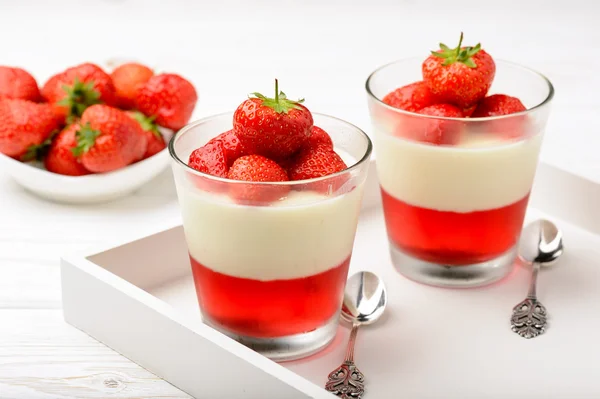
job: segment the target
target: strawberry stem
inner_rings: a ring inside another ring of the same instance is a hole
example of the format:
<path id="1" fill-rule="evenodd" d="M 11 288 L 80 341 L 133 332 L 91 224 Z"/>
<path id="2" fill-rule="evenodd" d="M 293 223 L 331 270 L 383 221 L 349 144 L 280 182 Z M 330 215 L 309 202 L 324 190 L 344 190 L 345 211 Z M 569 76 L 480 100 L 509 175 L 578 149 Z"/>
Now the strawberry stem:
<path id="1" fill-rule="evenodd" d="M 463 32 L 461 32 L 459 42 L 457 47 L 453 49 L 450 48 L 443 43 L 439 44 L 441 51 L 430 51 L 435 56 L 444 59 L 443 66 L 447 66 L 458 62 L 463 64 L 470 68 L 476 68 L 477 66 L 472 57 L 481 50 L 481 44 L 479 43 L 473 47 L 469 46 L 462 49 L 463 36 Z"/>
<path id="2" fill-rule="evenodd" d="M 280 91 L 279 92 L 278 79 L 275 79 L 275 98 L 269 98 L 261 94 L 256 92 L 251 94 L 255 97 L 262 100 L 262 105 L 263 105 L 272 109 L 278 113 L 288 113 L 292 109 L 301 109 L 300 104 L 304 102 L 304 99 L 296 100 L 298 101 L 288 99 L 284 92 Z"/>
<path id="3" fill-rule="evenodd" d="M 67 115 L 67 124 L 72 123 L 77 118 L 81 116 L 87 107 L 92 106 L 90 105 L 101 103 L 100 98 L 100 94 L 94 87 L 94 81 L 87 82 L 81 81 L 76 76 L 71 86 L 65 85 L 62 88 L 66 95 L 58 104 L 67 107 L 68 110 Z"/>
<path id="4" fill-rule="evenodd" d="M 101 135 L 101 132 L 97 130 L 93 130 L 89 122 L 79 128 L 76 133 L 76 140 L 77 144 L 72 150 L 73 155 L 77 157 L 90 150 L 94 145 L 97 137 Z"/>

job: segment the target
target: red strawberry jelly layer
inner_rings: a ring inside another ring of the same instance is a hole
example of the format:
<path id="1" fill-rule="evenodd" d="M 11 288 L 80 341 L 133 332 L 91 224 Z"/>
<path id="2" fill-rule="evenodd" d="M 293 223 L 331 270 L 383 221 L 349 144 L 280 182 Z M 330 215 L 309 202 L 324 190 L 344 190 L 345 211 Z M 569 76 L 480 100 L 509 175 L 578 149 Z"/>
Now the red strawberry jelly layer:
<path id="1" fill-rule="evenodd" d="M 324 272 L 307 277 L 285 280 L 264 281 L 235 277 L 216 272 L 204 266 L 190 256 L 195 285 L 203 315 L 214 323 L 234 333 L 251 337 L 265 338 L 280 337 L 309 332 L 321 327 L 335 315 L 341 307 L 350 259 L 350 256 L 341 264 Z"/>
<path id="2" fill-rule="evenodd" d="M 410 205 L 392 196 L 382 189 L 382 200 L 387 231 L 390 239 L 401 251 L 420 259 L 431 262 L 454 266 L 467 265 L 490 260 L 504 253 L 516 244 L 519 236 L 528 202 L 529 194 L 515 203 L 502 207 L 488 210 L 463 213 L 447 211 L 439 211 Z"/>

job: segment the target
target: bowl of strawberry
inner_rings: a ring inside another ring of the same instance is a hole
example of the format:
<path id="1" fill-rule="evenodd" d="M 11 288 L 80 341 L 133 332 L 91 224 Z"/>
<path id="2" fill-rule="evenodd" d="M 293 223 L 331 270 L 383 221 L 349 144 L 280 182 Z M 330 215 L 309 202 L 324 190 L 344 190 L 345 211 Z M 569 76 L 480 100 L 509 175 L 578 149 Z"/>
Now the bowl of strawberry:
<path id="1" fill-rule="evenodd" d="M 504 277 L 512 270 L 517 244 L 537 166 L 539 154 L 554 92 L 551 82 L 537 71 L 509 62 L 495 59 L 481 44 L 467 45 L 462 34 L 455 47 L 442 44 L 420 57 L 399 60 L 378 68 L 367 78 L 366 87 L 373 130 L 374 148 L 392 260 L 398 271 L 410 279 L 435 286 L 468 287 L 490 284 Z"/>
<path id="2" fill-rule="evenodd" d="M 270 358 L 280 360 L 304 357 L 325 347 L 334 337 L 352 250 L 371 152 L 371 141 L 361 129 L 337 118 L 311 112 L 303 102 L 288 99 L 275 82 L 275 94 L 271 98 L 256 92 L 240 103 L 235 111 L 202 119 L 181 129 L 169 143 L 174 175 L 190 259 L 204 322 Z"/>
<path id="3" fill-rule="evenodd" d="M 174 73 L 155 74 L 148 66 L 128 61 L 109 72 L 94 63 L 84 63 L 70 67 L 53 75 L 40 86 L 30 72 L 18 67 L 0 66 L 0 159 L 3 168 L 17 182 L 28 190 L 48 200 L 71 203 L 93 203 L 111 200 L 130 194 L 155 177 L 169 165 L 169 158 L 166 144 L 175 132 L 189 122 L 197 101 L 197 91 L 188 80 Z"/>

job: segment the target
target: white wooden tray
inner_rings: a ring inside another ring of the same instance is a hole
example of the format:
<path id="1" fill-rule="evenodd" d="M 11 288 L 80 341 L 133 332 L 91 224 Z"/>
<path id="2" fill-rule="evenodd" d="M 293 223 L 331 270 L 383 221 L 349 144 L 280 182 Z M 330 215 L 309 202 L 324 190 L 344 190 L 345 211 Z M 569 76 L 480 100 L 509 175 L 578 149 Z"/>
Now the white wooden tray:
<path id="1" fill-rule="evenodd" d="M 371 167 L 350 272 L 366 269 L 382 274 L 388 287 L 389 308 L 381 322 L 359 330 L 355 357 L 357 364 L 366 377 L 366 399 L 425 398 L 455 399 L 510 398 L 546 399 L 557 398 L 583 399 L 600 397 L 600 234 L 600 186 L 546 164 L 540 164 L 527 218 L 548 217 L 558 223 L 564 232 L 565 254 L 557 266 L 540 274 L 538 294 L 550 314 L 550 325 L 545 335 L 525 341 L 510 330 L 511 309 L 526 294 L 529 272 L 518 265 L 510 276 L 495 285 L 476 289 L 458 290 L 434 288 L 408 281 L 393 270 L 390 262 L 375 170 Z M 64 257 L 62 261 L 62 281 L 64 316 L 68 322 L 198 399 L 253 398 L 260 399 L 335 398 L 322 388 L 329 372 L 342 362 L 349 328 L 341 323 L 334 343 L 318 355 L 299 361 L 276 364 L 201 323 L 182 228 L 178 227 L 108 249 Z"/>

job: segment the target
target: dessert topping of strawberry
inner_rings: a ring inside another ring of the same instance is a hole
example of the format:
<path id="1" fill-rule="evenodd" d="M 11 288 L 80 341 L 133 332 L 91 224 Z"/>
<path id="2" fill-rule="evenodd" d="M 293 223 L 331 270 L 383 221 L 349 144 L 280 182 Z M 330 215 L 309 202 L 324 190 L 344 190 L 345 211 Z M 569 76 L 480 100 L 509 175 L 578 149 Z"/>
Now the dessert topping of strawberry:
<path id="1" fill-rule="evenodd" d="M 495 94 L 485 98 L 479 102 L 471 117 L 476 118 L 506 115 L 524 111 L 527 109 L 518 98 L 502 94 Z"/>
<path id="2" fill-rule="evenodd" d="M 421 109 L 435 104 L 439 102 L 436 96 L 431 91 L 425 82 L 421 81 L 418 81 L 399 88 L 387 94 L 382 101 L 391 106 L 411 112 L 415 112 Z"/>
<path id="3" fill-rule="evenodd" d="M 245 155 L 249 155 L 253 153 L 253 151 L 242 144 L 238 137 L 234 134 L 233 130 L 230 130 L 221 134 L 209 141 L 211 143 L 216 141 L 220 141 L 223 145 L 225 151 L 229 166 L 236 160 L 240 157 Z"/>
<path id="4" fill-rule="evenodd" d="M 188 166 L 200 172 L 219 177 L 226 178 L 229 169 L 226 152 L 223 143 L 220 141 L 213 141 L 193 151 L 190 156 L 188 162 Z"/>
<path id="5" fill-rule="evenodd" d="M 316 178 L 339 172 L 347 168 L 346 164 L 336 152 L 325 146 L 318 146 L 305 149 L 298 154 L 289 170 L 289 176 L 291 180 L 302 180 Z"/>
<path id="6" fill-rule="evenodd" d="M 462 47 L 463 35 L 461 31 L 458 47 L 452 49 L 440 42 L 440 50 L 431 52 L 432 54 L 422 63 L 422 73 L 424 81 L 434 95 L 438 97 L 441 102 L 449 103 L 457 106 L 462 109 L 468 108 L 485 97 L 494 79 L 496 67 L 492 57 L 482 49 L 481 45 Z"/>
<path id="7" fill-rule="evenodd" d="M 228 179 L 251 182 L 283 182 L 288 181 L 288 176 L 285 170 L 273 160 L 260 155 L 247 155 L 239 158 L 234 162 L 229 171 L 228 175 Z M 260 185 L 236 185 L 231 187 L 230 194 L 232 197 L 240 202 L 246 202 L 255 203 L 276 201 L 286 195 L 289 190 L 288 186 Z"/>
<path id="8" fill-rule="evenodd" d="M 277 78 L 275 84 L 275 98 L 269 98 L 259 93 L 253 93 L 254 97 L 245 100 L 235 111 L 233 121 L 233 129 L 236 135 L 245 146 L 253 149 L 258 154 L 275 159 L 283 159 L 295 153 L 307 140 L 310 135 L 313 124 L 312 115 L 308 109 L 302 105 L 303 99 L 297 101 L 289 100 L 285 94 L 279 90 Z"/>
<path id="9" fill-rule="evenodd" d="M 438 145 L 448 145 L 455 144 L 460 140 L 460 136 L 464 127 L 461 121 L 435 119 L 431 118 L 413 119 L 409 125 L 409 136 L 418 141 Z M 418 113 L 435 117 L 454 118 L 462 118 L 464 115 L 460 109 L 450 104 L 437 104 L 421 109 Z"/>

